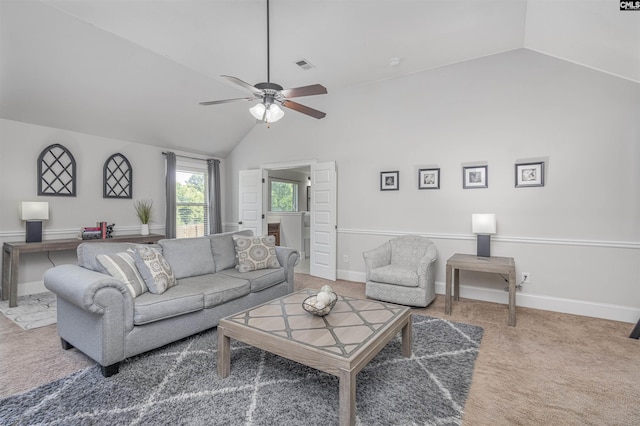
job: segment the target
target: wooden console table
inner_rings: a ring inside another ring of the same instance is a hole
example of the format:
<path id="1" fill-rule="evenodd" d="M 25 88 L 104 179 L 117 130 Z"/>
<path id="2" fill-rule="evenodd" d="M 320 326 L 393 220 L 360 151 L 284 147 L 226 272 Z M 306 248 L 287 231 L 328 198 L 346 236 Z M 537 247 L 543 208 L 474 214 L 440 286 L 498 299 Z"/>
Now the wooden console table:
<path id="1" fill-rule="evenodd" d="M 508 275 L 509 289 L 509 307 L 508 326 L 516 326 L 515 298 L 516 294 L 516 276 L 514 259 L 510 257 L 478 257 L 473 255 L 459 254 L 455 254 L 447 260 L 446 271 L 445 314 L 450 315 L 452 307 L 452 297 L 457 301 L 459 298 L 459 274 L 460 270 L 465 270 L 481 272 L 488 272 Z M 454 289 L 452 294 L 452 281 Z"/>
<path id="2" fill-rule="evenodd" d="M 49 240 L 36 243 L 16 242 L 4 242 L 3 247 L 2 284 L 0 294 L 0 299 L 5 300 L 9 299 L 9 306 L 14 308 L 17 304 L 17 291 L 19 260 L 21 253 L 31 253 L 70 250 L 75 250 L 81 243 L 104 242 L 127 242 L 144 244 L 155 243 L 164 238 L 164 235 L 154 234 L 144 236 L 140 235 L 124 235 L 106 239 L 83 240 L 79 239 L 67 239 Z"/>

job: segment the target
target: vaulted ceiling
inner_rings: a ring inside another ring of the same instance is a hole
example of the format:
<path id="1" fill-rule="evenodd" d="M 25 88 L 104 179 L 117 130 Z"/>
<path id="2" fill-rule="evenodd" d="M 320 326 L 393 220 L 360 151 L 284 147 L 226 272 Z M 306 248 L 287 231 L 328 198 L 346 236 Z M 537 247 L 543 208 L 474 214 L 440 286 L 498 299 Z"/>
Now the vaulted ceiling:
<path id="1" fill-rule="evenodd" d="M 225 157 L 256 124 L 244 102 L 204 107 L 197 102 L 247 96 L 219 76 L 226 73 L 253 84 L 267 80 L 266 0 L 41 0 L 0 0 L 0 118 L 20 121 L 157 146 Z M 287 88 L 319 83 L 328 88 L 328 97 L 347 89 L 476 58 L 521 48 L 530 49 L 640 83 L 640 12 L 620 12 L 617 0 L 270 0 L 271 80 Z M 304 58 L 316 67 L 302 70 L 295 62 Z M 314 108 L 314 96 L 299 101 Z M 391 66 L 391 58 L 399 58 L 399 65 Z M 314 126 L 316 119 L 305 117 Z"/>

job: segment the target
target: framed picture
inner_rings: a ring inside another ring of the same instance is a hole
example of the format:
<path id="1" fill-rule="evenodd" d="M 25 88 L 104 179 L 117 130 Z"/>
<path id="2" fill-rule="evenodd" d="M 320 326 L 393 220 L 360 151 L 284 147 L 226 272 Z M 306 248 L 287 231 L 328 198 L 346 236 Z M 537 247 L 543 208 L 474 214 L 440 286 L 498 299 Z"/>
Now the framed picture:
<path id="1" fill-rule="evenodd" d="M 434 169 L 420 169 L 418 175 L 418 189 L 440 189 L 440 171 L 439 167 Z"/>
<path id="2" fill-rule="evenodd" d="M 391 190 L 399 190 L 399 171 L 388 171 L 380 173 L 380 191 Z"/>
<path id="3" fill-rule="evenodd" d="M 526 187 L 535 187 L 544 186 L 544 162 L 536 162 L 534 163 L 524 163 L 515 165 L 515 188 Z"/>
<path id="4" fill-rule="evenodd" d="M 479 166 L 463 167 L 463 189 L 480 188 L 488 188 L 488 181 L 487 176 L 488 166 Z"/>

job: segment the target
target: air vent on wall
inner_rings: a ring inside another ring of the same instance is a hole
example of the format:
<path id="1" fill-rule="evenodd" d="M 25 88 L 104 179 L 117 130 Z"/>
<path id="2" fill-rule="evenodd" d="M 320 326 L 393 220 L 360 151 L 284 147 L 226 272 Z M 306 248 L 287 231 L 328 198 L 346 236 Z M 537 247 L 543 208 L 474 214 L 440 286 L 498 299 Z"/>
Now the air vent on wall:
<path id="1" fill-rule="evenodd" d="M 302 59 L 295 62 L 296 64 L 297 65 L 304 70 L 309 70 L 307 69 L 315 68 L 315 66 L 310 63 L 310 62 L 303 58 Z"/>

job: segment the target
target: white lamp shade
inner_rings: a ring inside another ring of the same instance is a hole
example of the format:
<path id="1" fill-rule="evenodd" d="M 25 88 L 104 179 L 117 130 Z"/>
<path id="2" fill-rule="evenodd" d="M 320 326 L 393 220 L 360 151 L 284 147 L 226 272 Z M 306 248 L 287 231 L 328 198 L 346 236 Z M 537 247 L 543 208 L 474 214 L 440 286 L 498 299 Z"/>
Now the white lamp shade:
<path id="1" fill-rule="evenodd" d="M 496 214 L 472 214 L 472 233 L 477 234 L 496 234 Z"/>
<path id="2" fill-rule="evenodd" d="M 260 102 L 254 106 L 249 109 L 250 113 L 258 120 L 263 120 L 266 107 L 265 106 L 262 102 Z"/>
<path id="3" fill-rule="evenodd" d="M 21 202 L 21 220 L 49 220 L 49 207 L 48 202 Z"/>
<path id="4" fill-rule="evenodd" d="M 268 109 L 266 114 L 265 121 L 269 123 L 273 123 L 278 121 L 279 120 L 284 116 L 284 112 L 279 106 L 275 104 L 271 104 Z"/>

